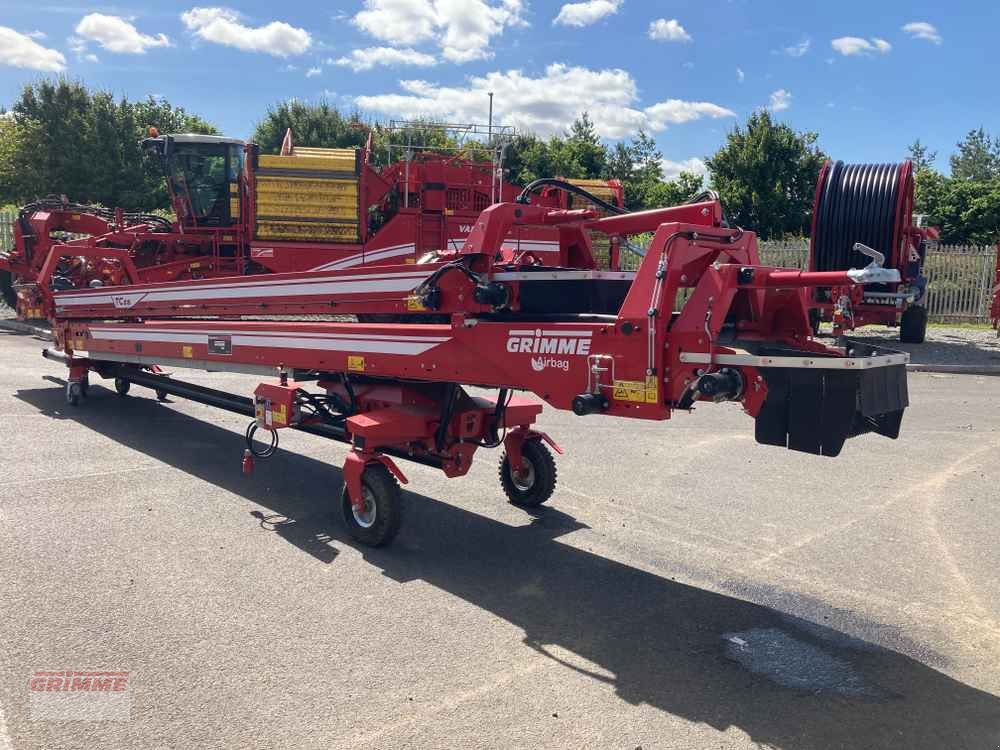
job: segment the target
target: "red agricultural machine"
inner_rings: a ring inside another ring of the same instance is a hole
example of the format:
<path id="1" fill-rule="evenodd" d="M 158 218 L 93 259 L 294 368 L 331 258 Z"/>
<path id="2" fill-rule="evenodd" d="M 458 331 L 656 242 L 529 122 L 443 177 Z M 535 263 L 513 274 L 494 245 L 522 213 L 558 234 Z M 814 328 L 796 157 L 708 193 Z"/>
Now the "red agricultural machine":
<path id="1" fill-rule="evenodd" d="M 123 285 L 125 279 L 144 283 L 412 263 L 429 254 L 459 247 L 482 210 L 496 201 L 512 201 L 521 190 L 502 179 L 503 144 L 502 127 L 490 130 L 495 146 L 492 163 L 424 151 L 410 143 L 398 147 L 406 157 L 379 169 L 373 165 L 371 139 L 365 149 L 295 148 L 288 133 L 281 155 L 262 154 L 257 146 L 226 137 L 188 134 L 163 135 L 153 132 L 142 144 L 160 163 L 177 220 L 173 222 L 156 215 L 75 204 L 60 196 L 38 201 L 21 208 L 14 228 L 15 248 L 0 254 L 0 293 L 22 318 L 42 318 L 42 297 L 38 282 L 43 275 L 53 289 Z M 529 251 L 538 262 L 556 253 L 559 239 L 554 229 L 516 228 L 503 246 L 514 253 Z M 610 206 L 622 206 L 622 188 L 618 182 L 578 181 Z M 571 194 L 544 186 L 531 201 L 555 207 L 568 207 Z M 477 126 L 443 126 L 475 137 Z"/>
<path id="2" fill-rule="evenodd" d="M 349 532 L 363 544 L 388 543 L 400 528 L 400 460 L 436 467 L 450 477 L 464 475 L 479 448 L 503 447 L 500 483 L 512 503 L 533 507 L 548 500 L 555 490 L 554 440 L 534 426 L 543 404 L 514 393 L 528 391 L 553 407 L 589 415 L 658 420 L 708 402 L 734 402 L 755 420 L 757 442 L 834 457 L 848 438 L 870 432 L 896 438 L 907 402 L 905 355 L 852 343 L 846 348 L 824 346 L 811 338 L 808 295 L 818 286 L 848 290 L 874 283 L 899 284 L 899 272 L 873 264 L 846 271 L 798 271 L 760 265 L 754 233 L 726 226 L 719 201 L 710 196 L 695 203 L 637 213 L 557 208 L 531 203 L 531 186 L 515 199 L 482 210 L 467 237 L 427 262 L 149 282 L 125 254 L 122 284 L 57 290 L 44 273 L 37 279 L 42 307 L 52 321 L 57 346 L 43 354 L 68 366 L 67 402 L 77 406 L 87 394 L 91 372 L 112 380 L 123 397 L 133 384 L 247 415 L 245 469 L 275 452 L 281 429 L 299 429 L 349 444 L 340 507 Z M 618 240 L 642 233 L 653 233 L 637 272 L 598 271 L 592 235 Z M 239 372 L 263 377 L 252 398 L 195 385 L 162 374 L 159 367 Z M 527 230 L 552 232 L 559 244 L 547 259 L 508 247 L 509 238 Z M 56 246 L 49 251 L 48 266 L 76 249 Z"/>
<path id="3" fill-rule="evenodd" d="M 923 343 L 927 322 L 926 296 L 927 280 L 923 273 L 928 241 L 939 238 L 936 229 L 916 227 L 912 216 L 914 183 L 912 164 L 909 160 L 898 164 L 847 164 L 839 162 L 826 162 L 821 171 L 815 195 L 809 261 L 809 270 L 822 272 L 849 269 L 866 260 L 858 245 L 875 248 L 887 268 L 898 270 L 899 282 L 857 285 L 848 290 L 822 286 L 815 289 L 810 317 L 816 332 L 821 321 L 832 321 L 835 335 L 871 323 L 899 327 L 900 340 L 909 343 Z"/>

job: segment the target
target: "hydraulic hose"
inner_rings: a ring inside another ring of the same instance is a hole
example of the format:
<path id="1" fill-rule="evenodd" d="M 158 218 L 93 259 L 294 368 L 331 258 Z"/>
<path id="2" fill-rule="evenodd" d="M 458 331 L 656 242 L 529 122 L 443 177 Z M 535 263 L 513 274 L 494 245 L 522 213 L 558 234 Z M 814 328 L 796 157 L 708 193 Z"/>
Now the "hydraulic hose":
<path id="1" fill-rule="evenodd" d="M 542 187 L 554 187 L 565 192 L 577 195 L 591 202 L 600 208 L 614 214 L 624 214 L 629 213 L 626 209 L 619 207 L 605 201 L 582 188 L 566 181 L 553 178 L 542 178 L 529 183 L 522 191 L 516 199 L 518 203 L 528 203 L 529 195 Z"/>

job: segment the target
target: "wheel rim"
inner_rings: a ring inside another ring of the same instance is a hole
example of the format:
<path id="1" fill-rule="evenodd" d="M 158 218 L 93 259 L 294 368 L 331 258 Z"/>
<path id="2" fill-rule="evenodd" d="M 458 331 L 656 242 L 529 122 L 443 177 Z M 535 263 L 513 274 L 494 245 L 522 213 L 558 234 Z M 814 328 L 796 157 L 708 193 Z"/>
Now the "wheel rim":
<path id="1" fill-rule="evenodd" d="M 511 470 L 511 480 L 516 489 L 522 492 L 527 492 L 533 488 L 535 481 L 535 472 L 533 463 L 526 458 L 522 457 L 522 472 L 519 474 Z"/>
<path id="2" fill-rule="evenodd" d="M 366 529 L 372 527 L 376 521 L 377 510 L 373 495 L 367 487 L 363 487 L 363 509 L 359 509 L 354 503 L 351 504 L 352 512 L 356 523 L 361 527 Z"/>

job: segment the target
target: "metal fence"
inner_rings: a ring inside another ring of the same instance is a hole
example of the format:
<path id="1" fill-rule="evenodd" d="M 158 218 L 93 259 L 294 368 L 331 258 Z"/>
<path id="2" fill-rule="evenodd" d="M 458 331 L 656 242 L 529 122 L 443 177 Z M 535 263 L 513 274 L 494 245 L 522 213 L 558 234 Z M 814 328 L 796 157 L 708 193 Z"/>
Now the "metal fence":
<path id="1" fill-rule="evenodd" d="M 991 292 L 996 261 L 996 249 L 991 246 L 959 246 L 941 245 L 931 249 L 928 253 L 925 269 L 929 279 L 928 308 L 930 321 L 939 323 L 954 322 L 987 323 L 990 319 Z M 764 264 L 806 269 L 808 261 L 808 241 L 802 240 L 787 242 L 760 242 L 761 259 Z M 12 212 L 0 212 L 0 251 L 13 247 L 13 225 L 16 215 Z M 635 265 L 636 256 L 623 251 L 623 266 Z M 603 255 L 606 263 L 607 248 L 594 246 L 598 255 Z"/>
<path id="2" fill-rule="evenodd" d="M 14 242 L 13 237 L 13 225 L 17 215 L 12 212 L 0 212 L 0 251 L 8 250 L 13 247 Z"/>

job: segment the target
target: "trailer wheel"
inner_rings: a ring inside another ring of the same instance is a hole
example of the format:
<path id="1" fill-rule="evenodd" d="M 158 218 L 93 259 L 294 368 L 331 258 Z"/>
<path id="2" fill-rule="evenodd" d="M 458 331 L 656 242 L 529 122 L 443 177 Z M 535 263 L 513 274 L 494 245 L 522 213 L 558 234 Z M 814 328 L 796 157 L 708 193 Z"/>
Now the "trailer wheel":
<path id="1" fill-rule="evenodd" d="M 89 395 L 89 388 L 90 384 L 88 375 L 84 375 L 79 382 L 80 384 L 81 396 L 86 399 Z"/>
<path id="2" fill-rule="evenodd" d="M 14 277 L 10 271 L 0 270 L 0 295 L 7 306 L 13 310 L 16 310 L 17 304 L 17 296 L 13 286 Z"/>
<path id="3" fill-rule="evenodd" d="M 118 395 L 124 397 L 129 393 L 131 383 L 128 379 L 121 377 L 116 377 L 114 381 L 114 386 Z"/>
<path id="4" fill-rule="evenodd" d="M 901 342 L 919 344 L 925 341 L 928 316 L 927 312 L 927 308 L 922 305 L 910 305 L 903 313 L 900 320 L 899 337 Z"/>
<path id="5" fill-rule="evenodd" d="M 160 389 L 155 389 L 155 394 L 158 401 L 163 402 L 167 401 L 168 395 L 167 391 Z"/>
<path id="6" fill-rule="evenodd" d="M 365 506 L 361 511 L 355 509 L 350 499 L 346 484 L 343 489 L 341 499 L 342 514 L 349 534 L 356 540 L 368 546 L 377 547 L 385 545 L 392 541 L 400 529 L 402 518 L 402 502 L 399 484 L 386 467 L 380 463 L 372 463 L 367 466 L 362 475 L 362 488 Z"/>
<path id="7" fill-rule="evenodd" d="M 74 407 L 78 407 L 83 397 L 83 391 L 80 382 L 69 381 L 66 385 L 65 396 L 67 404 Z"/>
<path id="8" fill-rule="evenodd" d="M 512 504 L 522 507 L 536 507 L 547 501 L 551 496 L 555 488 L 557 476 L 556 466 L 552 454 L 540 440 L 530 440 L 522 444 L 523 476 L 517 476 L 512 473 L 510 463 L 505 452 L 502 457 L 499 470 L 500 481 L 504 491 Z"/>

